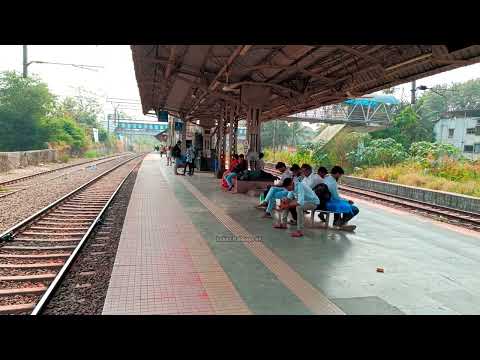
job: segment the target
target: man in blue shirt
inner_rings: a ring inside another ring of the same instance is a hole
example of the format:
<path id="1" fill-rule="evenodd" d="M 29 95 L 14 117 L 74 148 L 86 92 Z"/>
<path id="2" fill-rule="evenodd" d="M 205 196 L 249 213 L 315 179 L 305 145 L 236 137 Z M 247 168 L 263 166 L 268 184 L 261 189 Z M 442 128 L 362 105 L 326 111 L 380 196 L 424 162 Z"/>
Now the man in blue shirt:
<path id="1" fill-rule="evenodd" d="M 287 221 L 289 209 L 293 207 L 296 209 L 297 219 L 297 230 L 291 233 L 291 237 L 301 237 L 305 234 L 303 233 L 304 225 L 304 211 L 309 210 L 313 210 L 318 206 L 320 202 L 317 196 L 309 186 L 300 181 L 295 184 L 291 178 L 288 178 L 284 180 L 283 186 L 289 191 L 287 198 L 292 200 L 286 204 L 281 206 L 282 210 L 280 223 L 275 225 L 274 228 L 283 229 L 287 229 Z"/>
<path id="2" fill-rule="evenodd" d="M 359 209 L 354 205 L 353 206 L 353 201 L 344 199 L 339 196 L 338 191 L 337 183 L 340 178 L 344 173 L 344 170 L 339 166 L 334 166 L 331 171 L 330 174 L 325 176 L 323 182 L 328 188 L 331 196 L 329 201 L 326 204 L 326 210 L 330 211 L 335 212 L 334 217 L 334 226 L 344 226 L 355 216 L 359 213 Z"/>

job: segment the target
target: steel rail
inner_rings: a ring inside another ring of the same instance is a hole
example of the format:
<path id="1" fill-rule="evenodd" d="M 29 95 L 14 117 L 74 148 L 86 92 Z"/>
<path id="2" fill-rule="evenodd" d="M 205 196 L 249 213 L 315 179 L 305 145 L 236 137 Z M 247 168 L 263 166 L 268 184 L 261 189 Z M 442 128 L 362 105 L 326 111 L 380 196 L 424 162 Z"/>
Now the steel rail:
<path id="1" fill-rule="evenodd" d="M 112 201 L 127 179 L 138 166 L 138 163 L 123 179 L 99 213 L 73 251 L 67 260 L 48 287 L 44 294 L 43 294 L 30 315 L 39 315 L 44 307 L 50 299 L 53 292 L 63 278 L 80 251 L 93 230 L 98 224 L 101 218 Z M 130 161 L 146 155 L 142 154 L 130 159 L 117 166 L 108 172 L 109 173 L 114 170 Z M 103 173 L 102 176 L 107 175 L 107 173 Z"/>
<path id="2" fill-rule="evenodd" d="M 79 166 L 93 162 L 118 157 L 125 156 L 127 155 L 121 155 L 117 154 L 117 155 L 108 156 L 100 158 L 94 160 L 90 160 L 83 162 L 75 164 L 68 165 L 60 168 L 49 170 L 35 174 L 28 175 L 21 177 L 9 180 L 2 182 L 0 182 L 0 186 L 4 186 L 17 183 L 17 182 L 21 182 L 38 176 L 44 175 L 58 171 L 64 170 L 72 167 Z"/>
<path id="3" fill-rule="evenodd" d="M 10 239 L 13 238 L 15 232 L 21 228 L 34 220 L 68 198 L 77 193 L 98 180 L 102 177 L 115 170 L 126 163 L 139 157 L 144 156 L 144 154 L 139 154 L 141 155 L 134 156 L 111 168 L 100 174 L 94 178 L 83 184 L 69 193 L 65 195 L 46 206 L 27 218 L 14 225 L 0 234 L 0 243 L 6 239 Z"/>

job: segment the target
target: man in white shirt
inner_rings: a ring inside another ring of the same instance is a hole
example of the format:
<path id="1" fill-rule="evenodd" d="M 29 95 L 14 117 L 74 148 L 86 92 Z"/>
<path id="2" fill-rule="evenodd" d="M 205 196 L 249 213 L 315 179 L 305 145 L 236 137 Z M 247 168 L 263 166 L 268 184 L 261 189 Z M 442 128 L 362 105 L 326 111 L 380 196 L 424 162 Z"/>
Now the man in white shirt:
<path id="1" fill-rule="evenodd" d="M 308 164 L 304 164 L 301 166 L 303 177 L 305 178 L 301 181 L 312 189 L 319 184 L 323 182 L 323 180 L 318 174 L 314 173 L 312 167 Z"/>

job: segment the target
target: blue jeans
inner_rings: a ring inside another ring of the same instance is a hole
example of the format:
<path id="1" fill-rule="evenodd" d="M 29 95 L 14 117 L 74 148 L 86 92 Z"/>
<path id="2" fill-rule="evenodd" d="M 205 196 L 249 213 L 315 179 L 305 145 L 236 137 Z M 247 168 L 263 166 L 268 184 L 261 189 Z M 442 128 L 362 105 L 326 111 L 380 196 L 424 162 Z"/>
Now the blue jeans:
<path id="1" fill-rule="evenodd" d="M 334 222 L 338 222 L 339 220 L 346 224 L 349 221 L 359 213 L 359 209 L 354 205 L 351 205 L 351 212 L 339 214 L 334 214 Z"/>
<path id="2" fill-rule="evenodd" d="M 272 211 L 275 205 L 275 203 L 277 199 L 281 199 L 286 197 L 288 193 L 289 192 L 282 187 L 278 187 L 272 186 L 269 190 L 266 197 L 265 197 L 264 201 L 268 203 L 267 207 L 266 212 L 271 214 Z"/>
<path id="3" fill-rule="evenodd" d="M 226 176 L 225 179 L 227 183 L 230 186 L 228 187 L 232 187 L 233 186 L 232 179 L 233 177 L 237 177 L 237 173 L 233 172 L 232 172 Z"/>

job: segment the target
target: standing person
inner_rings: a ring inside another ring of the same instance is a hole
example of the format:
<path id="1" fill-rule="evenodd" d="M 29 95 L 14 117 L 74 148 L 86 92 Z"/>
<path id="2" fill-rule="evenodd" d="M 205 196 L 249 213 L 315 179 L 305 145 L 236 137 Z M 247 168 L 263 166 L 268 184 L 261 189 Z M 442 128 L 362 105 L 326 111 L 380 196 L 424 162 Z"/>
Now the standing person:
<path id="1" fill-rule="evenodd" d="M 243 154 L 239 154 L 239 164 L 234 167 L 236 168 L 233 168 L 231 173 L 226 176 L 225 179 L 228 185 L 228 191 L 231 191 L 233 187 L 232 179 L 242 172 L 248 169 L 248 164 Z"/>
<path id="2" fill-rule="evenodd" d="M 327 186 L 330 193 L 330 200 L 326 204 L 326 210 L 333 212 L 335 212 L 334 217 L 334 221 L 333 225 L 341 227 L 346 226 L 348 222 L 355 216 L 359 213 L 359 209 L 354 205 L 353 201 L 344 199 L 339 196 L 338 191 L 337 183 L 340 178 L 344 173 L 344 170 L 339 166 L 334 166 L 331 170 L 330 174 L 325 176 L 324 183 Z"/>
<path id="3" fill-rule="evenodd" d="M 192 170 L 191 174 L 193 175 L 196 167 L 196 163 L 197 153 L 198 153 L 196 148 L 193 145 L 192 147 L 192 151 L 193 155 L 192 162 Z"/>
<path id="4" fill-rule="evenodd" d="M 170 166 L 172 164 L 171 151 L 171 146 L 168 146 L 166 152 L 167 162 L 167 166 Z"/>
<path id="5" fill-rule="evenodd" d="M 282 210 L 280 224 L 276 224 L 272 227 L 279 229 L 287 229 L 287 221 L 289 210 L 289 208 L 295 208 L 297 215 L 297 230 L 291 233 L 291 237 L 300 237 L 304 236 L 304 210 L 314 210 L 320 203 L 320 202 L 317 196 L 310 187 L 301 181 L 295 184 L 292 179 L 286 179 L 284 182 L 284 187 L 289 191 L 288 196 L 289 202 L 282 205 Z"/>
<path id="6" fill-rule="evenodd" d="M 172 149 L 171 152 L 171 156 L 174 162 L 174 174 L 177 175 L 178 175 L 177 168 L 178 170 L 178 165 L 180 164 L 181 160 L 181 145 L 182 143 L 180 139 Z"/>
<path id="7" fill-rule="evenodd" d="M 187 167 L 188 165 L 189 169 L 189 176 L 192 176 L 193 174 L 193 166 L 194 154 L 193 149 L 191 144 L 188 144 L 187 147 L 185 155 L 185 165 L 183 175 L 185 175 Z"/>

